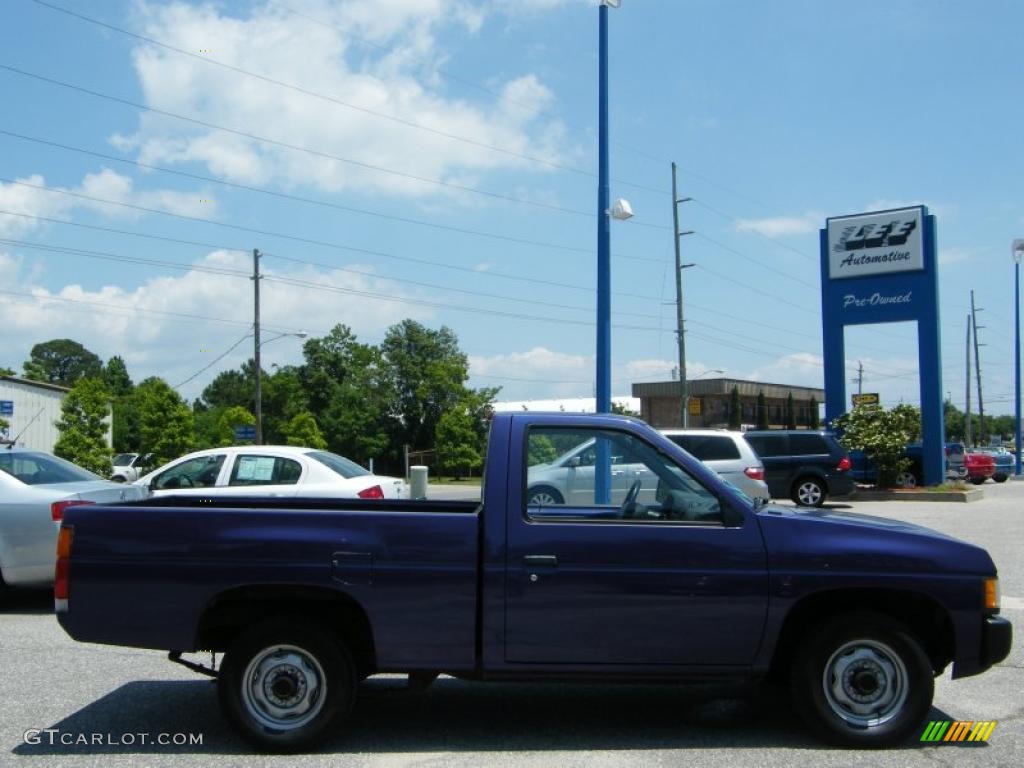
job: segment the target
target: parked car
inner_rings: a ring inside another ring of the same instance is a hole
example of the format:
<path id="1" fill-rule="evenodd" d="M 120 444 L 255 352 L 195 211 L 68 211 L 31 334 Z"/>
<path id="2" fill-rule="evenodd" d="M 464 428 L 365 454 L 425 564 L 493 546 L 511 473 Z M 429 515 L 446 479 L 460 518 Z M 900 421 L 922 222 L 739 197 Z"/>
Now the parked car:
<path id="1" fill-rule="evenodd" d="M 764 479 L 765 475 L 763 463 L 743 436 L 743 432 L 711 429 L 667 429 L 660 432 L 730 482 L 752 499 L 770 500 L 770 492 Z"/>
<path id="2" fill-rule="evenodd" d="M 851 465 L 847 452 L 831 433 L 820 431 L 798 430 L 775 430 L 771 431 L 749 431 L 743 435 L 764 464 L 766 482 L 773 498 L 790 498 L 798 505 L 820 507 L 829 496 L 847 495 L 854 490 L 854 482 L 849 472 Z"/>
<path id="3" fill-rule="evenodd" d="M 988 479 L 994 476 L 996 472 L 996 467 L 994 458 L 990 455 L 986 453 L 978 451 L 967 451 L 964 455 L 964 464 L 967 471 L 969 481 L 974 484 L 978 485 L 982 484 Z"/>
<path id="4" fill-rule="evenodd" d="M 139 479 L 145 471 L 152 468 L 153 454 L 125 453 L 119 453 L 112 458 L 112 469 L 111 480 L 115 482 L 131 483 Z"/>
<path id="5" fill-rule="evenodd" d="M 910 465 L 904 470 L 897 474 L 895 481 L 895 487 L 912 488 L 923 485 L 922 443 L 910 443 L 904 447 L 904 457 L 910 460 Z M 877 467 L 861 450 L 850 450 L 849 455 L 851 463 L 850 473 L 855 482 L 872 484 L 877 483 Z M 947 480 L 965 480 L 967 476 L 967 470 L 962 461 L 956 464 L 951 464 L 948 454 L 945 459 L 945 476 Z"/>
<path id="6" fill-rule="evenodd" d="M 527 500 L 530 505 L 577 505 L 594 499 L 595 487 L 595 467 L 597 460 L 597 440 L 590 439 L 574 446 L 551 461 L 534 464 L 528 468 Z M 622 503 L 634 482 L 639 482 L 640 501 L 654 501 L 658 485 L 658 477 L 649 471 L 643 463 L 622 445 L 610 446 L 611 477 L 610 496 L 612 503 Z"/>
<path id="7" fill-rule="evenodd" d="M 76 504 L 110 503 L 145 499 L 145 489 L 126 487 L 106 480 L 72 463 L 48 453 L 14 448 L 1 448 L 0 453 L 0 590 L 5 586 L 45 587 L 53 584 L 57 535 L 64 508 Z"/>
<path id="8" fill-rule="evenodd" d="M 1006 481 L 1015 472 L 1015 458 L 1014 454 L 1004 449 L 994 449 L 980 452 L 989 454 L 994 459 L 995 465 L 995 471 L 992 477 L 995 482 L 1002 483 Z"/>
<path id="9" fill-rule="evenodd" d="M 400 478 L 376 475 L 349 459 L 327 451 L 291 446 L 236 446 L 209 449 L 188 454 L 157 469 L 136 481 L 136 485 L 147 488 L 152 496 L 236 496 L 311 497 L 316 496 L 346 498 L 381 499 L 409 498 L 409 486 Z"/>

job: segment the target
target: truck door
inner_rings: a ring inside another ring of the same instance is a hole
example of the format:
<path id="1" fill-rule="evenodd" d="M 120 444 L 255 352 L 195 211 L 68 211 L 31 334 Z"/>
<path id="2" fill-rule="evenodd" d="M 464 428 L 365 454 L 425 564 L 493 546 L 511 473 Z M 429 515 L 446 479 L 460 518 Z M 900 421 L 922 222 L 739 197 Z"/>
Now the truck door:
<path id="1" fill-rule="evenodd" d="M 571 446 L 592 438 L 611 441 L 611 454 L 629 456 L 636 493 L 607 505 L 572 500 L 563 505 L 527 506 L 525 493 L 510 493 L 507 528 L 505 661 L 511 663 L 570 665 L 749 665 L 759 647 L 767 606 L 766 556 L 757 524 L 746 514 L 740 523 L 725 511 L 733 501 L 712 475 L 690 471 L 636 435 L 612 429 L 532 426 L 524 434 L 525 440 Z M 528 468 L 511 463 L 510 471 L 518 472 L 524 490 Z"/>

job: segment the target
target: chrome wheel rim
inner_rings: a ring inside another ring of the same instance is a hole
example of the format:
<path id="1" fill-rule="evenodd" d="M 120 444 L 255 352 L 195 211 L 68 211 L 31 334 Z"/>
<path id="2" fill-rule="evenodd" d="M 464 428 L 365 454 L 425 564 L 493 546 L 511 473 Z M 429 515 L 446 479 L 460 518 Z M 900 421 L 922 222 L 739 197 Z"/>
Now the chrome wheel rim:
<path id="1" fill-rule="evenodd" d="M 816 483 L 808 481 L 799 485 L 797 492 L 797 496 L 801 504 L 809 506 L 814 506 L 819 502 L 822 496 L 822 492 L 820 486 Z"/>
<path id="2" fill-rule="evenodd" d="M 323 669 L 315 657 L 299 647 L 287 645 L 275 645 L 264 649 L 254 656 L 247 667 L 242 682 L 242 700 L 249 715 L 265 728 L 278 731 L 293 730 L 309 723 L 323 710 L 328 686 Z"/>
<path id="3" fill-rule="evenodd" d="M 890 646 L 875 640 L 861 639 L 845 643 L 831 655 L 825 666 L 822 679 L 823 690 L 827 704 L 834 713 L 849 725 L 860 728 L 876 727 L 890 721 L 901 712 L 908 696 L 908 678 L 906 668 L 899 656 Z"/>
<path id="4" fill-rule="evenodd" d="M 541 491 L 530 494 L 530 505 L 534 506 L 555 505 L 559 503 L 551 493 L 545 491 Z"/>

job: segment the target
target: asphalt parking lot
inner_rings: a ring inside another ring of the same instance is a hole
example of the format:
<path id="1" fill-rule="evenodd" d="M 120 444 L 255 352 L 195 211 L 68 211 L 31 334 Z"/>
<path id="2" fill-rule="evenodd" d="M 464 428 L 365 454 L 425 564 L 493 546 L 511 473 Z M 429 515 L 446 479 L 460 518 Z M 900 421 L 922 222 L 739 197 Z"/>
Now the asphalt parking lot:
<path id="1" fill-rule="evenodd" d="M 803 732 L 784 696 L 767 687 L 685 689 L 669 686 L 621 686 L 473 684 L 444 678 L 423 693 L 405 692 L 401 678 L 372 679 L 363 686 L 356 712 L 346 729 L 316 754 L 287 757 L 254 756 L 219 716 L 214 684 L 166 661 L 162 653 L 73 643 L 52 617 L 49 594 L 19 593 L 0 604 L 0 765 L 135 766 L 321 765 L 372 766 L 641 766 L 931 766 L 935 764 L 993 766 L 1024 765 L 1024 547 L 1024 481 L 985 486 L 986 499 L 975 503 L 841 502 L 829 505 L 923 524 L 988 548 L 1000 570 L 1004 614 L 1014 622 L 1017 636 L 1009 659 L 984 675 L 953 682 L 947 673 L 937 681 L 933 720 L 998 720 L 988 743 L 927 746 L 914 742 L 897 749 L 866 753 L 824 748 Z M 200 735 L 202 744 L 173 744 Z"/>

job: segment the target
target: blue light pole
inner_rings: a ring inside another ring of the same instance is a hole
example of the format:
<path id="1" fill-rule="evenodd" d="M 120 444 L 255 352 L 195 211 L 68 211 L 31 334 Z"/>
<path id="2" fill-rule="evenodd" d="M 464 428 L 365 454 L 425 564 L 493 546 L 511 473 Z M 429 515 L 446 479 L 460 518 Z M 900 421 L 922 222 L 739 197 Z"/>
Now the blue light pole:
<path id="1" fill-rule="evenodd" d="M 1021 439 L 1021 371 L 1020 352 L 1021 348 L 1020 329 L 1020 291 L 1019 280 L 1021 259 L 1024 254 L 1024 239 L 1018 239 L 1013 241 L 1012 251 L 1015 264 L 1015 441 L 1014 445 L 1015 457 L 1015 476 L 1019 478 L 1022 474 Z"/>
<path id="2" fill-rule="evenodd" d="M 599 11 L 599 132 L 598 140 L 599 168 L 597 212 L 597 317 L 596 340 L 596 413 L 611 413 L 611 350 L 610 243 L 610 210 L 608 107 L 608 6 L 618 7 L 620 0 L 601 0 Z M 610 453 L 607 441 L 598 439 L 595 472 L 595 504 L 607 504 L 610 500 Z"/>

